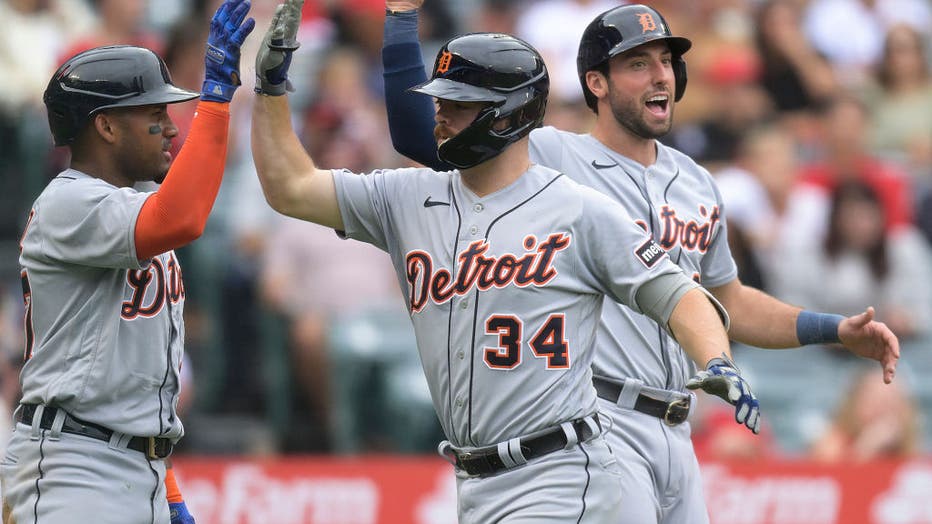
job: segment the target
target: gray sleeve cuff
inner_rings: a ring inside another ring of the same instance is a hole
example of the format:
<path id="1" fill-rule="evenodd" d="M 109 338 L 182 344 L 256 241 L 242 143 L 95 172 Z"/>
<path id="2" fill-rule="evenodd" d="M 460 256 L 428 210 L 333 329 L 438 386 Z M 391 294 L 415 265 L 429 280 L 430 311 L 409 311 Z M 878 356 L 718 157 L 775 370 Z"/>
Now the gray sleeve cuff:
<path id="1" fill-rule="evenodd" d="M 669 320 L 673 310 L 683 295 L 692 289 L 698 289 L 706 295 L 718 312 L 726 331 L 730 328 L 730 320 L 727 312 L 721 303 L 707 290 L 681 273 L 673 273 L 660 276 L 644 284 L 638 289 L 635 299 L 639 308 L 646 315 L 660 324 L 670 334 Z"/>

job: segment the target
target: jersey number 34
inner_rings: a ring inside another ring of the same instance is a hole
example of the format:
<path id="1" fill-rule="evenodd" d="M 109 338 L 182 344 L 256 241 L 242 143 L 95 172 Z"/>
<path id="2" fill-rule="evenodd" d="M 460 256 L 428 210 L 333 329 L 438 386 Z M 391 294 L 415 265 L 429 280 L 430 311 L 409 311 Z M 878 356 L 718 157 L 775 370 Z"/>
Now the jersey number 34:
<path id="1" fill-rule="evenodd" d="M 487 366 L 493 369 L 512 369 L 521 364 L 523 323 L 520 319 L 512 315 L 492 315 L 485 321 L 486 335 L 498 335 L 498 347 L 484 349 L 484 360 Z M 565 319 L 563 314 L 552 314 L 536 332 L 530 341 L 529 345 L 535 357 L 545 359 L 547 369 L 568 369 L 570 365 L 568 344 L 564 336 L 564 325 Z"/>

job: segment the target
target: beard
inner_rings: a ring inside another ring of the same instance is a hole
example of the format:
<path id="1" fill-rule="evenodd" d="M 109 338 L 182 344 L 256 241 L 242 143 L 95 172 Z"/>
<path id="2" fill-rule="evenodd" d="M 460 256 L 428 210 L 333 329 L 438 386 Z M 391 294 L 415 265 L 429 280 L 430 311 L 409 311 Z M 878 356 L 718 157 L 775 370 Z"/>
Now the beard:
<path id="1" fill-rule="evenodd" d="M 670 104 L 668 118 L 662 124 L 652 125 L 647 122 L 643 115 L 646 110 L 644 105 L 632 100 L 624 101 L 620 100 L 615 89 L 609 83 L 609 100 L 612 113 L 618 124 L 636 136 L 646 139 L 658 139 L 669 133 L 672 127 L 673 103 L 672 98 L 666 103 Z"/>

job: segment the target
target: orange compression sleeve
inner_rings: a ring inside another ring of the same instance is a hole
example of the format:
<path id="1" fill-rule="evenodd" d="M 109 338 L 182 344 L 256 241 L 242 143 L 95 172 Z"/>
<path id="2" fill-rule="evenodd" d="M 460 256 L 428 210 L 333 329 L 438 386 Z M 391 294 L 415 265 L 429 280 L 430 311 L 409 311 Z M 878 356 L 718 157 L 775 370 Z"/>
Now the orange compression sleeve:
<path id="1" fill-rule="evenodd" d="M 170 503 L 177 503 L 184 502 L 174 474 L 173 469 L 167 467 L 166 471 L 165 482 L 167 501 Z"/>
<path id="2" fill-rule="evenodd" d="M 189 134 L 159 189 L 149 197 L 143 205 L 138 216 L 134 235 L 138 260 L 143 260 L 187 244 L 201 235 L 221 184 L 226 159 L 229 119 L 229 103 L 199 101 Z"/>

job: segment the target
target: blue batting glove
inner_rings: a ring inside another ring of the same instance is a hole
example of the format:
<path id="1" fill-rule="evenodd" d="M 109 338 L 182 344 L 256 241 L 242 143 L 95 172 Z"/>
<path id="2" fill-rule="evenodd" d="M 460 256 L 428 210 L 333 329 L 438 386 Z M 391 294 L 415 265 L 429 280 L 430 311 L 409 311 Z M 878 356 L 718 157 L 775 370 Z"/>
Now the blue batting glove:
<path id="1" fill-rule="evenodd" d="M 218 9 L 211 20 L 205 62 L 206 70 L 201 99 L 223 103 L 230 102 L 236 89 L 241 83 L 239 68 L 241 46 L 255 26 L 255 20 L 251 18 L 244 20 L 250 8 L 250 2 L 246 0 L 226 0 Z"/>
<path id="2" fill-rule="evenodd" d="M 189 512 L 184 502 L 169 503 L 170 515 L 170 524 L 195 524 L 195 521 L 193 517 Z"/>
<path id="3" fill-rule="evenodd" d="M 297 40 L 297 33 L 300 23 L 304 0 L 287 0 L 282 4 L 278 5 L 271 23 L 256 58 L 256 82 L 255 89 L 257 93 L 274 96 L 279 96 L 293 90 L 287 75 L 292 59 L 293 52 L 300 46 Z"/>
<path id="4" fill-rule="evenodd" d="M 734 362 L 723 354 L 722 358 L 713 358 L 707 365 L 707 370 L 699 372 L 687 382 L 686 387 L 690 389 L 701 389 L 707 393 L 715 395 L 725 400 L 736 407 L 735 420 L 739 423 L 743 423 L 756 434 L 759 434 L 761 420 L 759 402 L 744 379 Z"/>

